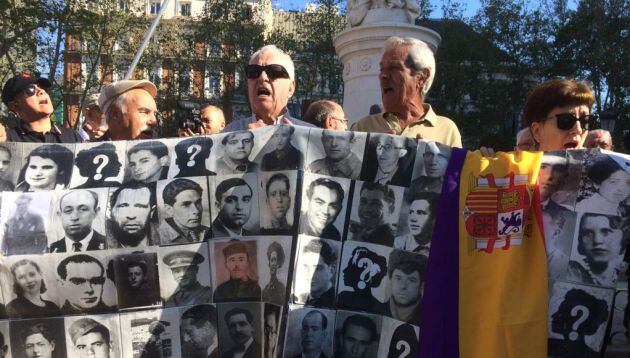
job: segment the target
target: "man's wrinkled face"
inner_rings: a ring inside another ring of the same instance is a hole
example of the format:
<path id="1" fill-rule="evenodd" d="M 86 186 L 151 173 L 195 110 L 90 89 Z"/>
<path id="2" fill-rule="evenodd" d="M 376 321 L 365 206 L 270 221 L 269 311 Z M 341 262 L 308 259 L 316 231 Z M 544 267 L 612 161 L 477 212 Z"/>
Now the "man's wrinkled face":
<path id="1" fill-rule="evenodd" d="M 585 140 L 584 147 L 587 148 L 598 148 L 608 150 L 613 150 L 612 139 L 609 133 L 602 130 L 597 130 L 595 131 L 590 131 Z"/>
<path id="2" fill-rule="evenodd" d="M 352 132 L 344 131 L 332 131 L 324 130 L 321 139 L 327 159 L 334 161 L 340 161 L 350 155 L 354 139 Z"/>
<path id="3" fill-rule="evenodd" d="M 427 176 L 433 178 L 439 178 L 443 177 L 446 171 L 448 163 L 448 157 L 442 153 L 436 143 L 432 142 L 428 142 L 425 147 L 425 151 L 423 154 L 423 159 Z"/>
<path id="4" fill-rule="evenodd" d="M 0 177 L 3 177 L 7 172 L 9 168 L 11 159 L 11 154 L 7 150 L 0 148 Z"/>
<path id="5" fill-rule="evenodd" d="M 364 358 L 366 352 L 372 341 L 371 334 L 369 330 L 361 326 L 349 324 L 342 337 L 342 358 Z"/>
<path id="6" fill-rule="evenodd" d="M 300 261 L 297 270 L 296 276 L 304 279 L 297 280 L 296 285 L 304 286 L 297 290 L 299 292 L 309 292 L 314 297 L 318 297 L 332 287 L 332 280 L 335 275 L 336 270 L 334 265 L 328 265 L 318 253 L 310 252 L 303 252 L 300 256 Z"/>
<path id="7" fill-rule="evenodd" d="M 87 262 L 77 263 L 71 262 L 66 265 L 67 276 L 65 280 L 61 280 L 63 291 L 68 301 L 74 307 L 84 310 L 88 310 L 95 307 L 100 303 L 105 281 L 104 271 L 96 262 Z"/>
<path id="8" fill-rule="evenodd" d="M 411 106 L 416 107 L 413 103 L 414 99 L 421 97 L 421 82 L 417 77 L 413 75 L 411 69 L 405 64 L 408 54 L 408 46 L 398 46 L 383 53 L 380 64 L 380 72 L 379 77 L 383 106 L 385 111 L 396 113 L 400 113 Z"/>
<path id="9" fill-rule="evenodd" d="M 386 212 L 389 208 L 389 204 L 385 199 L 385 195 L 382 191 L 365 189 L 361 191 L 358 209 L 358 215 L 361 222 L 362 226 L 369 228 L 373 228 L 384 223 Z"/>
<path id="10" fill-rule="evenodd" d="M 200 194 L 195 190 L 184 190 L 175 196 L 175 203 L 171 206 L 165 203 L 165 207 L 170 208 L 166 210 L 171 212 L 173 220 L 178 227 L 188 230 L 192 230 L 198 228 L 201 224 L 201 219 L 203 210 L 202 205 L 202 200 Z"/>
<path id="11" fill-rule="evenodd" d="M 195 284 L 197 281 L 198 265 L 188 265 L 190 266 L 171 267 L 171 272 L 175 281 L 178 285 L 178 287 L 189 287 Z"/>
<path id="12" fill-rule="evenodd" d="M 128 164 L 131 172 L 132 178 L 136 181 L 147 183 L 154 182 L 160 179 L 162 169 L 168 162 L 168 158 L 167 156 L 159 158 L 149 150 L 140 150 L 129 155 L 129 160 Z"/>
<path id="13" fill-rule="evenodd" d="M 143 285 L 143 284 L 145 280 L 145 274 L 141 267 L 139 266 L 130 266 L 127 270 L 127 277 L 129 285 L 134 288 L 138 288 Z"/>
<path id="14" fill-rule="evenodd" d="M 292 138 L 291 128 L 288 126 L 279 126 L 274 133 L 271 138 L 276 144 L 276 150 L 283 150 L 287 149 L 290 144 L 291 136 Z"/>
<path id="15" fill-rule="evenodd" d="M 190 353 L 198 352 L 202 356 L 206 356 L 208 348 L 215 342 L 216 330 L 210 322 L 206 322 L 200 327 L 195 326 L 193 318 L 187 318 L 182 321 L 180 327 L 181 339 L 183 343 L 185 352 Z"/>
<path id="16" fill-rule="evenodd" d="M 249 339 L 253 337 L 254 330 L 250 322 L 247 321 L 246 315 L 242 313 L 237 313 L 239 314 L 234 314 L 228 318 L 227 323 L 230 336 L 235 343 L 239 345 L 244 345 Z"/>
<path id="17" fill-rule="evenodd" d="M 240 253 L 235 253 L 227 257 L 225 262 L 228 270 L 230 274 L 230 279 L 245 280 L 249 277 L 249 258 L 247 253 Z"/>
<path id="18" fill-rule="evenodd" d="M 430 211 L 430 203 L 426 200 L 421 199 L 419 200 L 415 200 L 411 203 L 409 208 L 408 225 L 409 231 L 411 235 L 416 236 L 420 235 L 422 231 L 428 222 L 431 214 Z"/>
<path id="19" fill-rule="evenodd" d="M 116 202 L 112 210 L 112 218 L 125 233 L 132 234 L 137 234 L 146 229 L 151 211 L 150 198 L 150 192 L 148 188 L 141 188 L 137 189 L 123 189 L 119 194 Z"/>
<path id="20" fill-rule="evenodd" d="M 378 165 L 382 172 L 389 173 L 394 170 L 395 170 L 398 164 L 398 160 L 404 156 L 407 152 L 407 151 L 401 138 L 396 138 L 389 136 L 380 136 L 376 148 L 376 152 Z"/>
<path id="21" fill-rule="evenodd" d="M 60 213 L 61 223 L 65 233 L 68 237 L 82 239 L 92 230 L 92 224 L 96 216 L 97 211 L 95 199 L 90 192 L 83 190 L 76 190 L 64 196 L 60 203 Z"/>
<path id="22" fill-rule="evenodd" d="M 156 137 L 157 121 L 157 107 L 154 99 L 149 92 L 142 89 L 134 89 L 125 92 L 126 96 L 124 112 L 114 118 L 109 114 L 107 124 L 114 140 L 119 140 L 150 139 Z M 110 111 L 118 111 L 118 109 L 111 109 Z"/>
<path id="23" fill-rule="evenodd" d="M 288 187 L 287 189 L 287 183 L 282 180 L 276 180 L 270 184 L 267 193 L 267 200 L 273 219 L 280 220 L 286 217 L 286 215 L 291 205 L 291 200 Z"/>
<path id="24" fill-rule="evenodd" d="M 289 99 L 293 94 L 295 88 L 295 84 L 293 80 L 286 78 L 278 78 L 274 80 L 270 79 L 266 72 L 263 71 L 257 79 L 248 79 L 248 95 L 251 108 L 256 117 L 260 118 L 265 117 L 277 118 L 285 109 Z M 250 61 L 250 64 L 257 64 L 262 66 L 274 64 L 282 65 L 286 70 L 286 65 L 282 57 L 274 52 L 265 52 Z"/>
<path id="25" fill-rule="evenodd" d="M 15 100 L 9 103 L 9 108 L 18 114 L 21 120 L 27 123 L 40 119 L 43 117 L 51 115 L 54 111 L 53 105 L 49 95 L 44 89 L 35 84 L 36 91 L 35 95 L 27 97 L 25 93 L 20 94 Z"/>
<path id="26" fill-rule="evenodd" d="M 250 132 L 239 132 L 235 133 L 229 134 L 225 146 L 225 152 L 228 157 L 234 161 L 247 161 L 253 147 L 253 134 Z"/>
<path id="27" fill-rule="evenodd" d="M 515 150 L 527 151 L 531 151 L 536 150 L 536 143 L 529 129 L 525 129 L 527 130 L 522 131 L 518 137 Z"/>
<path id="28" fill-rule="evenodd" d="M 78 358 L 109 358 L 111 350 L 111 342 L 106 341 L 103 336 L 101 332 L 94 332 L 94 331 L 86 334 L 77 338 L 75 345 L 75 351 L 77 354 Z"/>
<path id="29" fill-rule="evenodd" d="M 27 358 L 51 358 L 55 347 L 55 341 L 49 341 L 40 333 L 35 333 L 26 337 L 24 344 L 25 354 Z"/>
<path id="30" fill-rule="evenodd" d="M 403 270 L 395 269 L 392 273 L 391 280 L 392 297 L 397 305 L 405 307 L 417 304 L 421 296 L 422 283 L 419 272 L 415 270 L 409 274 L 404 273 Z"/>
<path id="31" fill-rule="evenodd" d="M 219 215 L 222 222 L 229 227 L 234 228 L 241 228 L 248 220 L 250 215 L 251 207 L 252 192 L 248 186 L 241 185 L 231 188 L 221 195 L 221 203 L 218 203 Z"/>
<path id="32" fill-rule="evenodd" d="M 225 118 L 222 110 L 212 106 L 208 106 L 201 112 L 200 117 L 201 121 L 206 134 L 217 134 L 221 132 L 225 126 Z"/>
<path id="33" fill-rule="evenodd" d="M 305 315 L 304 319 L 302 320 L 301 337 L 301 344 L 304 352 L 312 352 L 321 349 L 323 341 L 326 336 L 326 332 L 323 328 L 323 323 L 321 314 L 316 312 L 312 312 Z"/>
<path id="34" fill-rule="evenodd" d="M 589 263 L 605 264 L 616 261 L 619 255 L 622 253 L 621 249 L 623 234 L 621 230 L 611 227 L 608 216 L 600 215 L 598 216 L 589 216 L 582 219 L 580 223 L 579 237 L 586 259 Z"/>
<path id="35" fill-rule="evenodd" d="M 306 217 L 308 221 L 309 226 L 321 234 L 321 233 L 327 225 L 332 224 L 341 210 L 341 201 L 337 191 L 321 185 L 318 185 L 313 188 L 312 194 L 309 200 Z"/>

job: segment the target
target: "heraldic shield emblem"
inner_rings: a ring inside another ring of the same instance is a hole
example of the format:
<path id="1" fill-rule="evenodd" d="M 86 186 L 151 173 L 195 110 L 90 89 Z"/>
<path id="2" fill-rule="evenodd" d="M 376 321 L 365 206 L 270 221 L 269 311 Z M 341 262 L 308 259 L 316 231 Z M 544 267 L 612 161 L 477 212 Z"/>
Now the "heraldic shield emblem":
<path id="1" fill-rule="evenodd" d="M 464 217 L 466 230 L 473 240 L 475 249 L 482 250 L 490 254 L 494 249 L 508 250 L 513 245 L 521 245 L 528 216 L 532 192 L 531 188 L 527 183 L 528 176 L 511 174 L 502 178 L 496 178 L 492 175 L 476 179 L 476 187 L 467 195 L 464 208 L 462 213 Z"/>

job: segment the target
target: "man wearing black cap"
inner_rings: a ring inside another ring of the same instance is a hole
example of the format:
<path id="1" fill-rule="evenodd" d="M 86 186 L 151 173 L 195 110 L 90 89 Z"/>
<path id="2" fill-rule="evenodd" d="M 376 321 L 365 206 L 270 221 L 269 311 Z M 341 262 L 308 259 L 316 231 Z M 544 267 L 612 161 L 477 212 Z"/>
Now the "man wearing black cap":
<path id="1" fill-rule="evenodd" d="M 180 250 L 171 252 L 163 257 L 163 262 L 170 268 L 174 279 L 178 285 L 174 292 L 165 302 L 165 307 L 192 305 L 206 303 L 210 302 L 212 297 L 212 289 L 199 283 L 197 276 L 199 269 L 199 265 L 205 261 L 204 257 L 196 252 Z"/>
<path id="2" fill-rule="evenodd" d="M 239 299 L 260 300 L 261 296 L 261 289 L 257 281 L 250 278 L 250 257 L 246 246 L 241 242 L 236 242 L 225 247 L 222 251 L 225 261 L 225 265 L 230 275 L 230 279 L 220 284 L 216 289 L 214 297 L 215 302 L 229 301 Z"/>
<path id="3" fill-rule="evenodd" d="M 7 141 L 14 142 L 59 143 L 76 143 L 82 141 L 79 135 L 72 129 L 59 127 L 51 121 L 51 116 L 54 111 L 52 102 L 47 92 L 51 87 L 50 80 L 37 76 L 23 73 L 13 77 L 6 82 L 2 91 L 2 101 L 8 107 L 10 111 L 15 113 L 20 120 L 17 127 L 7 129 Z"/>

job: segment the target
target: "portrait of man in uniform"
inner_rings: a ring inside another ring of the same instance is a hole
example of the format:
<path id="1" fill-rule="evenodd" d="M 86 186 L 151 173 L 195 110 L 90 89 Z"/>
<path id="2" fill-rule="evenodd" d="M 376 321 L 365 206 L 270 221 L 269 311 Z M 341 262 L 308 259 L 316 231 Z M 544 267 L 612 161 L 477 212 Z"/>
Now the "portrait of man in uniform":
<path id="1" fill-rule="evenodd" d="M 20 194 L 14 201 L 15 209 L 9 212 L 9 218 L 5 223 L 2 247 L 3 255 L 30 254 L 40 254 L 46 251 L 47 241 L 46 230 L 43 217 L 31 209 L 31 206 L 34 194 Z M 9 196 L 3 196 L 3 205 L 10 205 Z"/>
<path id="2" fill-rule="evenodd" d="M 49 250 L 51 253 L 62 252 L 80 252 L 98 250 L 102 250 L 106 248 L 106 240 L 104 235 L 94 230 L 93 225 L 94 221 L 101 211 L 98 194 L 90 190 L 78 189 L 65 193 L 60 197 L 58 212 L 65 236 L 59 240 L 52 243 Z"/>
<path id="3" fill-rule="evenodd" d="M 156 205 L 155 195 L 153 190 L 145 184 L 141 183 L 132 183 L 127 185 L 119 187 L 111 194 L 109 202 L 110 208 L 110 216 L 107 221 L 108 237 L 108 248 L 133 248 L 144 247 L 156 244 L 157 238 L 153 228 Z"/>
<path id="4" fill-rule="evenodd" d="M 211 302 L 212 296 L 212 289 L 201 284 L 198 279 L 199 267 L 206 260 L 200 253 L 184 250 L 172 251 L 165 255 L 161 261 L 170 268 L 172 276 L 177 285 L 175 290 L 165 302 L 165 307 L 193 305 L 207 303 Z"/>
<path id="5" fill-rule="evenodd" d="M 202 225 L 203 212 L 202 197 L 204 192 L 202 187 L 196 182 L 190 179 L 180 178 L 167 183 L 162 192 L 162 196 L 164 204 L 163 211 L 166 217 L 162 222 L 159 229 L 161 243 L 164 245 L 183 244 L 201 242 L 210 238 L 210 228 L 206 226 Z"/>
<path id="6" fill-rule="evenodd" d="M 215 206 L 218 211 L 217 216 L 212 224 L 213 237 L 238 237 L 256 234 L 244 227 L 250 219 L 253 193 L 251 186 L 242 178 L 230 178 L 223 181 L 216 187 L 215 194 Z"/>
<path id="7" fill-rule="evenodd" d="M 256 277 L 257 270 L 255 265 L 252 265 L 252 258 L 255 257 L 255 241 L 248 244 L 253 247 L 254 252 L 250 253 L 247 246 L 242 242 L 233 242 L 222 248 L 221 252 L 223 255 L 225 267 L 229 273 L 229 279 L 219 284 L 216 288 L 214 295 L 214 302 L 220 302 L 242 300 L 260 300 L 261 296 L 261 289 L 257 280 L 251 277 Z"/>
<path id="8" fill-rule="evenodd" d="M 361 172 L 361 161 L 352 150 L 355 143 L 355 132 L 349 131 L 339 131 L 323 130 L 321 137 L 321 142 L 323 146 L 325 154 L 324 158 L 318 159 L 312 162 L 309 167 L 309 171 L 313 173 L 337 177 L 341 177 L 351 179 L 358 179 Z"/>
<path id="9" fill-rule="evenodd" d="M 190 138 L 184 139 L 180 141 L 175 145 L 174 149 L 176 156 L 175 163 L 179 170 L 176 176 L 177 178 L 199 176 L 209 176 L 216 175 L 216 173 L 207 169 L 205 164 L 207 159 L 209 158 L 213 142 L 211 138 L 206 136 L 196 136 Z"/>
<path id="10" fill-rule="evenodd" d="M 167 146 L 163 143 L 158 141 L 142 141 L 127 150 L 127 168 L 131 178 L 131 182 L 152 183 L 167 178 L 168 168 L 170 160 Z"/>
<path id="11" fill-rule="evenodd" d="M 284 250 L 278 242 L 274 241 L 267 247 L 267 259 L 270 275 L 269 283 L 263 288 L 262 295 L 262 299 L 264 302 L 268 302 L 283 306 L 285 299 L 286 286 L 277 278 L 278 269 L 284 265 L 285 259 L 285 255 Z"/>
<path id="12" fill-rule="evenodd" d="M 267 171 L 293 170 L 297 169 L 301 169 L 303 162 L 303 154 L 291 144 L 291 140 L 295 131 L 295 126 L 291 125 L 281 125 L 277 126 L 273 126 L 276 128 L 273 135 L 271 137 L 270 142 L 275 145 L 274 150 L 264 155 L 261 164 L 262 170 Z"/>
<path id="13" fill-rule="evenodd" d="M 318 178 L 310 183 L 306 191 L 305 202 L 302 203 L 303 210 L 301 215 L 299 233 L 311 236 L 336 240 L 341 240 L 341 233 L 334 223 L 342 209 L 344 198 L 344 191 L 342 187 L 339 183 L 328 178 Z"/>
<path id="14" fill-rule="evenodd" d="M 114 358 L 120 356 L 115 350 L 112 333 L 106 326 L 92 318 L 84 317 L 73 322 L 68 329 L 68 333 L 70 337 L 73 346 L 70 350 L 71 353 L 70 358 Z"/>
<path id="15" fill-rule="evenodd" d="M 229 132 L 221 141 L 224 151 L 223 156 L 217 159 L 215 170 L 217 175 L 236 174 L 252 172 L 256 172 L 258 169 L 258 164 L 251 161 L 249 159 L 254 143 L 254 135 L 252 131 L 244 131 Z"/>

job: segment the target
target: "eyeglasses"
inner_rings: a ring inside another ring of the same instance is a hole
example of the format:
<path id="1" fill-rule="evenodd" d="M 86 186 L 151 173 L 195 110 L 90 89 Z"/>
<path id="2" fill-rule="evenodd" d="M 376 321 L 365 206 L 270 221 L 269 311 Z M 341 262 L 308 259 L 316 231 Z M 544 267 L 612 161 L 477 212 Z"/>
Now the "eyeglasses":
<path id="1" fill-rule="evenodd" d="M 390 144 L 383 145 L 379 143 L 376 145 L 376 149 L 378 150 L 382 150 L 389 151 L 393 149 L 395 149 L 400 150 L 405 148 L 400 147 L 397 147 Z"/>
<path id="2" fill-rule="evenodd" d="M 599 116 L 595 114 L 585 115 L 579 118 L 570 113 L 563 113 L 555 115 L 557 128 L 561 130 L 569 130 L 579 121 L 581 128 L 585 130 L 591 130 L 599 128 Z"/>
<path id="3" fill-rule="evenodd" d="M 259 78 L 263 71 L 266 73 L 270 80 L 274 80 L 279 78 L 283 78 L 287 79 L 290 78 L 288 73 L 286 69 L 281 65 L 275 64 L 267 65 L 263 66 L 254 64 L 250 64 L 246 66 L 245 71 L 246 77 L 253 80 Z"/>

